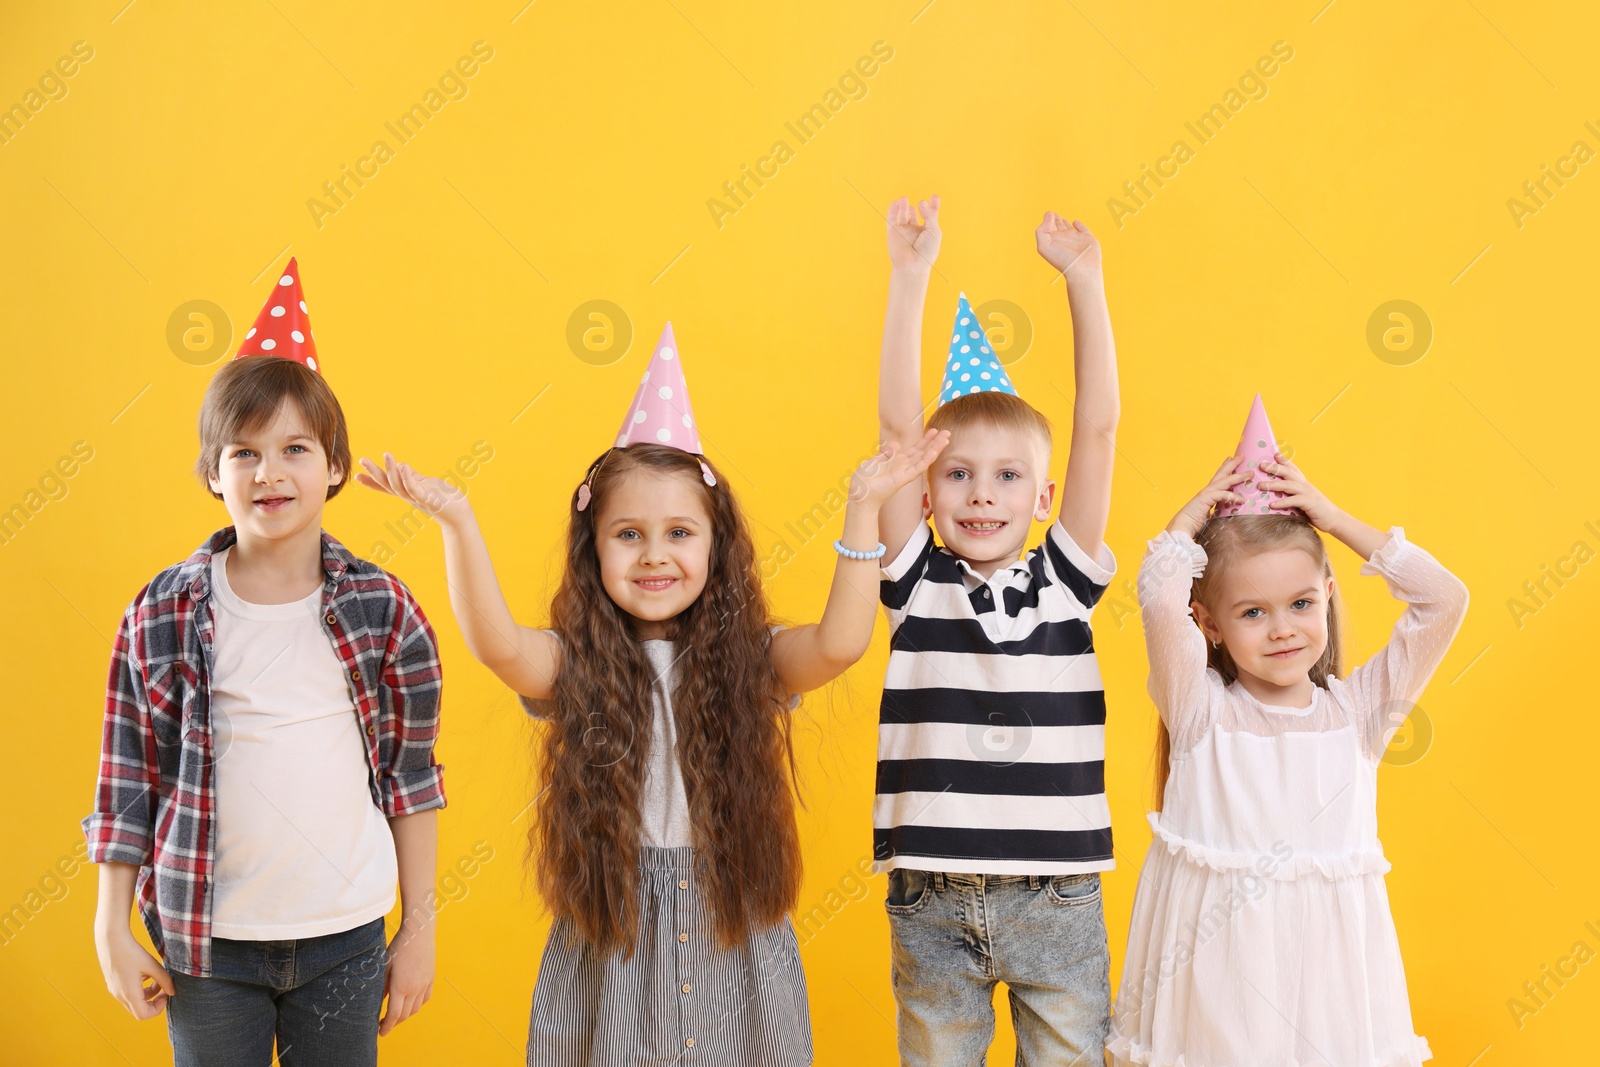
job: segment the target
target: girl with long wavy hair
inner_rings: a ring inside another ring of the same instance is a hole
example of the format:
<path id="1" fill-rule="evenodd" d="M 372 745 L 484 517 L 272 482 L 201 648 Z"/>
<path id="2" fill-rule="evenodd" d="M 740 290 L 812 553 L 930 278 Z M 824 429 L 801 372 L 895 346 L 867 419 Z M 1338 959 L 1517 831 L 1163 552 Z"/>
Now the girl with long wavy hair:
<path id="1" fill-rule="evenodd" d="M 1149 815 L 1154 834 L 1135 897 L 1123 974 L 1107 1048 L 1119 1065 L 1415 1067 L 1431 1056 L 1426 1040 L 1414 1033 L 1400 951 L 1382 874 L 1390 868 L 1377 835 L 1376 770 L 1391 737 L 1414 707 L 1458 630 L 1468 602 L 1467 587 L 1395 526 L 1385 533 L 1336 508 L 1279 452 L 1254 474 L 1234 455 L 1149 545 L 1137 583 L 1150 663 L 1149 690 L 1160 715 L 1160 810 Z M 1405 607 L 1384 649 L 1344 676 L 1337 588 L 1319 530 L 1341 541 L 1365 560 L 1361 573 L 1381 575 Z M 1238 482 L 1256 478 L 1251 502 L 1277 497 L 1272 513 L 1212 515 L 1245 503 Z"/>
<path id="2" fill-rule="evenodd" d="M 811 1031 L 796 938 L 787 914 L 797 902 L 802 863 L 792 793 L 794 762 L 788 713 L 802 694 L 835 678 L 864 654 L 874 625 L 878 595 L 878 505 L 923 472 L 949 438 L 934 430 L 908 449 L 891 444 L 853 474 L 830 595 L 819 623 L 774 627 L 761 585 L 754 543 L 728 484 L 698 451 L 629 439 L 632 425 L 647 427 L 643 386 L 615 447 L 598 456 L 570 500 L 565 569 L 546 630 L 516 624 L 499 587 L 482 534 L 463 492 L 386 457 L 384 468 L 363 460 L 362 484 L 394 493 L 436 516 L 443 529 L 452 607 L 472 654 L 522 697 L 530 713 L 546 721 L 530 853 L 542 894 L 555 915 L 534 994 L 528 1049 L 529 1065 L 695 1063 L 782 1067 L 812 1063 Z M 684 397 L 670 423 L 691 423 Z M 659 346 L 649 374 L 663 373 Z"/>

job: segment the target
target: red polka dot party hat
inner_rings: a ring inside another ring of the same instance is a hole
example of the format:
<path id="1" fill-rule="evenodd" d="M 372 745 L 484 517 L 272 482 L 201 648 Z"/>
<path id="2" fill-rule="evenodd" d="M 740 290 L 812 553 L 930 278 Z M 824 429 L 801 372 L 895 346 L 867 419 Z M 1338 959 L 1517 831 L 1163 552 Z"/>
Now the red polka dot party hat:
<path id="1" fill-rule="evenodd" d="M 296 258 L 291 257 L 283 273 L 277 279 L 271 293 L 253 326 L 245 335 L 235 359 L 256 356 L 272 356 L 294 360 L 319 373 L 320 369 L 301 285 Z"/>

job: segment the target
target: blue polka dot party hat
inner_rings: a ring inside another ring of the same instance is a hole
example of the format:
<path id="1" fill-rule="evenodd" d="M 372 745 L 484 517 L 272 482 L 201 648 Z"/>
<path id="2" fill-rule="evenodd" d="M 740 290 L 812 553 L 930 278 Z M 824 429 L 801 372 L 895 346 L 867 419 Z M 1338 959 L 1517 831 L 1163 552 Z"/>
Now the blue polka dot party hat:
<path id="1" fill-rule="evenodd" d="M 947 364 L 940 391 L 940 406 L 965 394 L 996 391 L 1017 395 L 963 291 L 959 297 Z"/>

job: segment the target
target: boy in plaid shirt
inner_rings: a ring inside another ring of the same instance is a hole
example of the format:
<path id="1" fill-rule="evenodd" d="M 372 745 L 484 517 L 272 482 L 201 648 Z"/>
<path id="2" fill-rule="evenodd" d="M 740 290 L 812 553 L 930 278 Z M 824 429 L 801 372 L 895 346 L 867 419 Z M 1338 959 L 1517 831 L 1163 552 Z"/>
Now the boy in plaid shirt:
<path id="1" fill-rule="evenodd" d="M 436 809 L 445 804 L 440 767 L 433 760 L 442 680 L 434 635 L 421 610 L 399 579 L 358 558 L 320 528 L 324 505 L 346 482 L 351 454 L 342 410 L 318 371 L 293 260 L 238 356 L 215 377 L 201 406 L 199 474 L 234 519 L 184 562 L 162 571 L 136 596 L 122 619 L 112 656 L 95 809 L 84 821 L 91 861 L 101 864 L 95 942 L 109 991 L 139 1019 L 166 1012 L 177 1064 L 269 1065 L 276 1041 L 282 1063 L 376 1064 L 376 1039 L 420 1008 L 430 995 L 434 964 L 432 889 L 436 862 Z M 143 922 L 163 961 L 159 963 L 136 942 L 128 922 L 136 893 Z M 393 907 L 398 880 L 404 913 L 399 932 L 386 948 L 384 918 Z"/>

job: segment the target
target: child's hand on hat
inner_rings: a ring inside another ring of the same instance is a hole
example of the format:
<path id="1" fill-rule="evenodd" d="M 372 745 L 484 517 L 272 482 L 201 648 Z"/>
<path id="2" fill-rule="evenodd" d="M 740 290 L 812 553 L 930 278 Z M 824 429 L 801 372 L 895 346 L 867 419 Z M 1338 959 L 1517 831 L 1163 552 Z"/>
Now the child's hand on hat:
<path id="1" fill-rule="evenodd" d="M 1036 244 L 1040 255 L 1069 279 L 1098 275 L 1101 270 L 1101 250 L 1097 240 L 1082 221 L 1074 220 L 1070 222 L 1053 212 L 1046 212 L 1043 222 L 1036 230 Z"/>
<path id="2" fill-rule="evenodd" d="M 913 210 L 908 198 L 902 196 L 890 205 L 887 213 L 888 231 L 888 249 L 892 266 L 896 269 L 909 269 L 930 270 L 938 255 L 941 239 L 941 231 L 938 224 L 939 196 L 934 195 L 927 199 L 919 201 L 918 208 Z M 922 222 L 917 219 L 920 208 Z"/>
<path id="3" fill-rule="evenodd" d="M 1215 506 L 1227 504 L 1241 504 L 1245 501 L 1242 495 L 1233 491 L 1232 487 L 1243 481 L 1249 481 L 1252 476 L 1251 470 L 1234 471 L 1243 461 L 1242 455 L 1233 455 L 1226 460 L 1206 486 L 1191 500 L 1183 506 L 1166 527 L 1168 531 L 1185 534 L 1192 538 L 1203 528 Z"/>
<path id="4" fill-rule="evenodd" d="M 1271 506 L 1278 509 L 1299 508 L 1316 528 L 1329 533 L 1343 513 L 1329 501 L 1323 493 L 1310 484 L 1300 470 L 1280 452 L 1274 452 L 1276 461 L 1262 461 L 1260 467 L 1263 472 L 1273 476 L 1258 483 L 1261 489 L 1286 494 L 1283 498 L 1273 502 Z"/>
<path id="5" fill-rule="evenodd" d="M 444 480 L 419 474 L 407 465 L 397 461 L 392 453 L 384 453 L 385 466 L 381 468 L 364 456 L 359 462 L 365 473 L 357 473 L 356 481 L 363 486 L 399 497 L 442 522 L 447 522 L 470 512 L 465 491 Z"/>
<path id="6" fill-rule="evenodd" d="M 951 431 L 928 429 L 921 440 L 902 450 L 898 442 L 890 441 L 878 452 L 863 462 L 852 476 L 849 499 L 874 509 L 878 508 L 901 488 L 920 476 L 949 443 Z"/>

